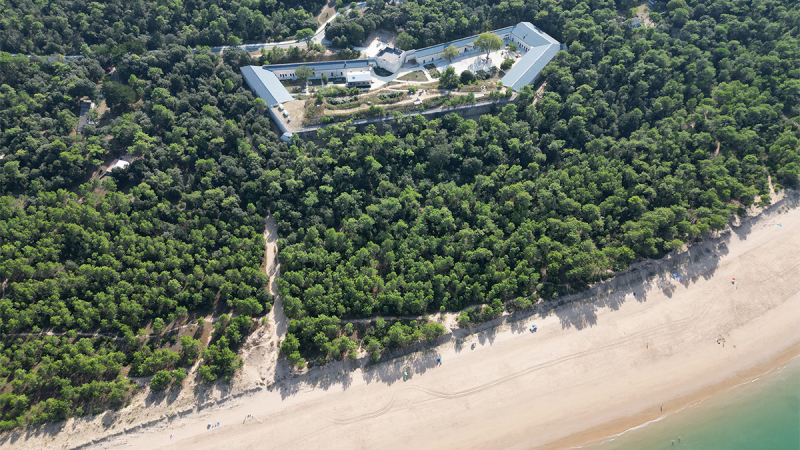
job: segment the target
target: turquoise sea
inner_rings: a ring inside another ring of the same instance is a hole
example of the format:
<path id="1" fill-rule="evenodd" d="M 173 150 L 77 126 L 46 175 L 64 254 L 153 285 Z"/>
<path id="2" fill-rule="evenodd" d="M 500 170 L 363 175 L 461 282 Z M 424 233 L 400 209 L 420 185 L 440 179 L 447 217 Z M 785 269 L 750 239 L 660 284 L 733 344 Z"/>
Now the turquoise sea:
<path id="1" fill-rule="evenodd" d="M 582 447 L 587 450 L 669 450 L 675 449 L 712 450 L 737 450 L 741 449 L 770 450 L 800 450 L 800 356 L 791 361 L 747 382 L 715 394 L 696 404 L 662 418 L 613 437 L 606 438 Z"/>

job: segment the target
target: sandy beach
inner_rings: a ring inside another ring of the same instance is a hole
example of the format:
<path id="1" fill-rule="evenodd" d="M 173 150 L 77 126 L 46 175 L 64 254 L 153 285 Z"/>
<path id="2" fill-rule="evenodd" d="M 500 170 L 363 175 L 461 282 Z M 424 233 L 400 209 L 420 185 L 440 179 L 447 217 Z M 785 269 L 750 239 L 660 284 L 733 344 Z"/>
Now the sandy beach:
<path id="1" fill-rule="evenodd" d="M 268 332 L 250 339 L 265 341 L 248 349 L 243 374 L 228 391 L 212 395 L 198 390 L 172 397 L 140 398 L 126 409 L 89 418 L 72 419 L 65 424 L 7 434 L 0 439 L 0 448 L 59 448 L 326 449 L 567 448 L 619 432 L 676 411 L 697 400 L 800 354 L 800 211 L 786 199 L 758 217 L 682 253 L 660 261 L 637 265 L 637 270 L 593 288 L 578 301 L 519 320 L 506 319 L 502 325 L 467 336 L 458 333 L 442 345 L 367 367 L 337 363 L 273 383 L 280 370 L 275 370 L 274 345 L 278 338 Z M 409 370 L 410 378 L 403 382 L 402 370 Z M 529 331 L 531 323 L 539 325 L 536 334 Z"/>

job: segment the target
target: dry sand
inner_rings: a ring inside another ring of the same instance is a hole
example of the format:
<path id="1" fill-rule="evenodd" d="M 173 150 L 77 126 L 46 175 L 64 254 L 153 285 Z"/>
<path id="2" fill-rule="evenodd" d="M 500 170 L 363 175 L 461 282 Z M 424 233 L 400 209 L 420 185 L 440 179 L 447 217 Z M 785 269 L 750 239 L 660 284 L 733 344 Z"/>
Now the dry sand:
<path id="1" fill-rule="evenodd" d="M 92 420 L 69 420 L 59 435 L 40 430 L 8 435 L 0 441 L 0 448 L 72 448 L 88 443 L 91 448 L 308 449 L 564 448 L 617 432 L 674 411 L 741 378 L 800 353 L 800 209 L 788 207 L 788 198 L 756 220 L 744 219 L 744 225 L 668 259 L 638 265 L 638 269 L 594 288 L 580 300 L 546 314 L 486 329 L 474 335 L 479 345 L 470 349 L 471 335 L 452 339 L 440 346 L 363 369 L 339 364 L 280 381 L 266 389 L 260 385 L 226 401 L 212 402 L 197 398 L 199 409 L 183 398 L 155 400 L 148 409 L 136 406 Z M 262 332 L 263 339 L 276 339 L 274 329 Z M 401 378 L 405 367 L 413 374 L 407 382 Z M 539 324 L 537 334 L 527 330 L 533 322 Z M 207 430 L 207 424 L 218 422 L 222 426 Z M 672 273 L 679 273 L 683 281 L 673 280 Z M 168 418 L 158 417 L 173 406 Z M 257 364 L 269 366 L 276 363 L 264 360 Z M 435 367 L 440 355 L 444 365 Z M 715 339 L 724 336 L 724 346 Z M 147 427 L 135 426 L 150 421 Z"/>

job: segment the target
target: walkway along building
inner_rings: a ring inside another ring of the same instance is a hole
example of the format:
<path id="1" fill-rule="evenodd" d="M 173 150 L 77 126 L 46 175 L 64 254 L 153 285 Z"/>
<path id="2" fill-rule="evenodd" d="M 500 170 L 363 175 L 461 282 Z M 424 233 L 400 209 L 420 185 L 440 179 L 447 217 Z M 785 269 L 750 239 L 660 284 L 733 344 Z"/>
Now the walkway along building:
<path id="1" fill-rule="evenodd" d="M 455 46 L 461 56 L 478 50 L 474 46 L 476 35 L 421 49 L 405 51 L 390 47 L 384 49 L 374 58 L 356 60 L 316 62 L 241 67 L 241 71 L 246 82 L 256 94 L 266 102 L 272 115 L 277 114 L 272 110 L 276 106 L 293 99 L 280 80 L 296 80 L 295 70 L 302 65 L 312 69 L 311 79 L 319 79 L 324 75 L 329 78 L 344 78 L 349 86 L 370 86 L 364 73 L 369 73 L 373 67 L 380 67 L 394 73 L 404 64 L 427 64 L 442 61 L 444 49 L 451 45 Z M 516 25 L 491 31 L 507 44 L 516 44 L 523 55 L 500 81 L 505 85 L 518 93 L 525 85 L 533 84 L 542 70 L 564 46 L 529 22 L 521 22 Z M 275 116 L 276 123 L 281 123 Z"/>

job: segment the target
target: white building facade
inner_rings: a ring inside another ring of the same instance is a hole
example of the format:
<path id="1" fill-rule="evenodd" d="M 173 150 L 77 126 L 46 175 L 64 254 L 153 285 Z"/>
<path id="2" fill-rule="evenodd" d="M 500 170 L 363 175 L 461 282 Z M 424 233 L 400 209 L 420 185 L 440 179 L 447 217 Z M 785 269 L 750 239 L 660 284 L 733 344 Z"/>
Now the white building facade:
<path id="1" fill-rule="evenodd" d="M 312 74 L 308 79 L 317 79 L 321 78 L 323 74 L 328 78 L 346 78 L 350 73 L 369 71 L 376 63 L 371 60 L 350 60 L 348 61 L 337 61 L 313 63 L 301 63 L 285 64 L 264 66 L 265 69 L 270 71 L 280 80 L 292 80 L 297 78 L 295 72 L 298 67 L 302 66 L 306 66 L 312 69 Z"/>
<path id="2" fill-rule="evenodd" d="M 245 66 L 240 69 L 246 82 L 260 98 L 264 99 L 273 114 L 272 108 L 293 99 L 280 81 L 297 79 L 296 69 L 303 65 L 312 69 L 311 79 L 319 79 L 324 75 L 330 79 L 344 79 L 349 82 L 348 75 L 359 74 L 348 84 L 368 87 L 367 77 L 376 66 L 395 73 L 406 63 L 418 63 L 423 65 L 439 61 L 444 58 L 444 50 L 451 45 L 455 47 L 460 55 L 478 51 L 473 44 L 478 35 L 465 38 L 421 49 L 405 51 L 390 47 L 383 49 L 375 58 L 356 60 L 300 63 L 259 66 Z M 501 80 L 503 85 L 518 92 L 525 86 L 535 82 L 540 72 L 556 55 L 564 46 L 529 22 L 521 22 L 516 25 L 492 31 L 497 36 L 506 44 L 515 44 L 523 55 L 505 75 Z"/>

